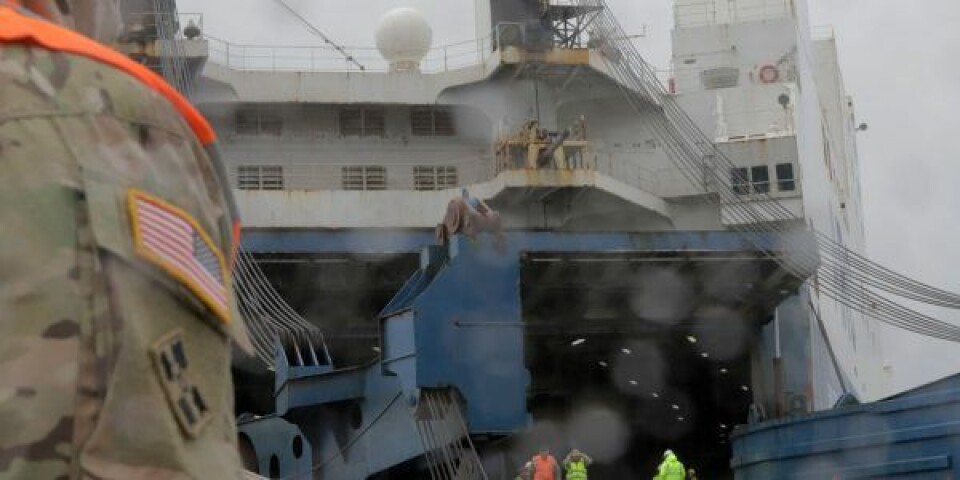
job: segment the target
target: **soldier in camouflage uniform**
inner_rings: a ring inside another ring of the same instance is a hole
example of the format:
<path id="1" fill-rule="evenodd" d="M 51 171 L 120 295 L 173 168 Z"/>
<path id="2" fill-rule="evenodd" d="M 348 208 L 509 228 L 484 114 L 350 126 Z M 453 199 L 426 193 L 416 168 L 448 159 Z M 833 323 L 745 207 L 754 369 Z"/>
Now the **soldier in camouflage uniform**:
<path id="1" fill-rule="evenodd" d="M 235 237 L 230 193 L 218 162 L 211 155 L 212 129 L 161 80 L 114 51 L 55 24 L 80 27 L 100 37 L 118 32 L 116 4 L 103 0 L 24 1 L 22 6 L 0 0 L 0 478 L 112 478 L 235 478 L 240 475 L 230 373 L 231 339 L 250 349 L 241 318 L 235 312 L 229 272 Z"/>

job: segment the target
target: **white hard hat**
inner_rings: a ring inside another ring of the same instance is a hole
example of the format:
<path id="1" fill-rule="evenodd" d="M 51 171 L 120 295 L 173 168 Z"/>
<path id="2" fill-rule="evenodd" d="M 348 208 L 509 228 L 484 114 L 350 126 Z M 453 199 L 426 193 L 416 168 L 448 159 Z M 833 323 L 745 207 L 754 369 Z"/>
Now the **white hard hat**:
<path id="1" fill-rule="evenodd" d="M 663 456 L 666 457 L 672 455 L 673 455 L 673 451 L 671 449 L 667 449 L 666 451 L 665 449 Z"/>

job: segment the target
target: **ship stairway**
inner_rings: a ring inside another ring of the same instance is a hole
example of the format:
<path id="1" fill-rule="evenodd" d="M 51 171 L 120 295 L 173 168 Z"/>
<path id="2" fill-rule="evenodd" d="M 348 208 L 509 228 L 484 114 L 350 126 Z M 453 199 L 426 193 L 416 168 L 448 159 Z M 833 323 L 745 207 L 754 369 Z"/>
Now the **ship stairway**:
<path id="1" fill-rule="evenodd" d="M 422 390 L 416 412 L 417 429 L 424 446 L 425 457 L 432 480 L 488 480 L 471 439 L 462 413 L 459 396 L 451 389 Z"/>

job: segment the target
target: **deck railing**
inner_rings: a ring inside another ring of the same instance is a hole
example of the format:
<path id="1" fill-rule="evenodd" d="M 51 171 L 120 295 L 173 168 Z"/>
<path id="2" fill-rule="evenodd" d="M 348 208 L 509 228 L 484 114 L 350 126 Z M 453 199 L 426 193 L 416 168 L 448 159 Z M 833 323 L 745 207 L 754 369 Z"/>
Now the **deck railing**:
<path id="1" fill-rule="evenodd" d="M 332 47 L 324 46 L 262 45 L 233 43 L 206 34 L 209 47 L 209 61 L 235 70 L 258 71 L 330 72 L 360 71 L 360 68 Z M 490 36 L 434 47 L 430 49 L 420 65 L 420 71 L 424 73 L 440 73 L 483 64 L 490 55 L 492 48 Z M 342 47 L 358 63 L 364 66 L 363 71 L 384 72 L 389 71 L 389 64 L 374 47 L 348 47 Z"/>

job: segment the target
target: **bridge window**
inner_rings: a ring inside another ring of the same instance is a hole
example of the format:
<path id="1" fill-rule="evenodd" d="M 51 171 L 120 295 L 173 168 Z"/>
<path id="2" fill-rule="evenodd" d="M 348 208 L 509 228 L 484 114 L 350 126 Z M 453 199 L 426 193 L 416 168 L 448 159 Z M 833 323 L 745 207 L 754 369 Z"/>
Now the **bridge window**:
<path id="1" fill-rule="evenodd" d="M 386 170 L 384 166 L 367 165 L 365 166 L 346 166 L 342 167 L 342 188 L 345 190 L 386 190 Z"/>
<path id="2" fill-rule="evenodd" d="M 340 132 L 342 136 L 379 136 L 381 137 L 385 135 L 385 118 L 383 108 L 365 107 L 352 107 L 350 108 L 344 108 L 340 110 L 339 120 Z"/>
<path id="3" fill-rule="evenodd" d="M 731 186 L 734 193 L 738 195 L 746 195 L 750 193 L 749 180 L 749 168 L 733 168 L 730 170 Z"/>
<path id="4" fill-rule="evenodd" d="M 762 194 L 770 191 L 769 167 L 765 165 L 749 167 L 731 168 L 730 173 L 731 190 L 738 195 L 748 195 L 752 193 Z"/>
<path id="5" fill-rule="evenodd" d="M 243 108 L 237 111 L 235 129 L 237 134 L 242 135 L 281 135 L 283 131 L 283 119 L 279 114 L 265 110 L 260 107 L 251 107 L 247 108 Z"/>
<path id="6" fill-rule="evenodd" d="M 751 183 L 754 193 L 768 193 L 770 190 L 769 171 L 768 166 L 764 165 L 762 166 L 755 166 L 751 168 Z"/>
<path id="7" fill-rule="evenodd" d="M 795 191 L 795 179 L 793 169 L 793 165 L 789 163 L 784 163 L 775 165 L 778 188 L 779 192 Z"/>
<path id="8" fill-rule="evenodd" d="M 244 165 L 238 167 L 237 184 L 237 188 L 243 190 L 280 190 L 284 188 L 283 170 L 281 166 Z"/>
<path id="9" fill-rule="evenodd" d="M 451 112 L 447 109 L 443 108 L 425 107 L 416 107 L 411 112 L 411 127 L 413 135 L 422 136 L 450 136 L 455 134 Z"/>
<path id="10" fill-rule="evenodd" d="M 415 166 L 413 170 L 414 176 L 414 186 L 415 190 L 427 191 L 432 190 L 440 190 L 457 186 L 458 181 L 457 168 L 454 166 Z"/>

